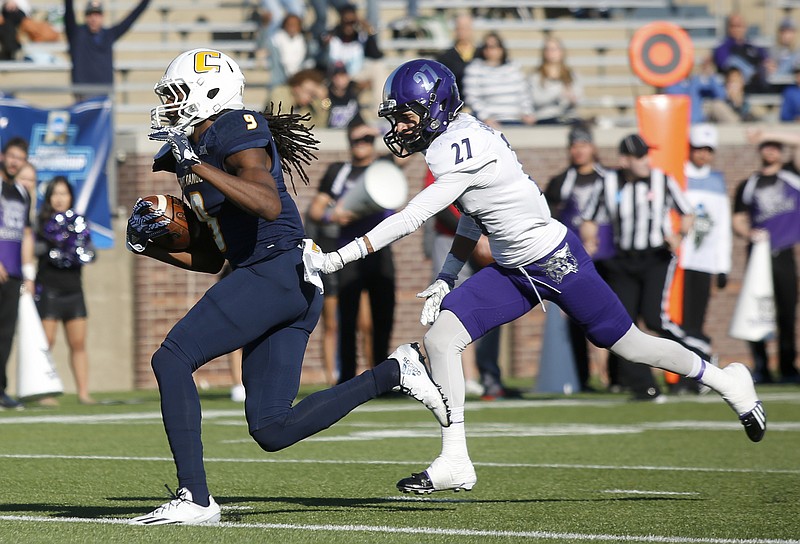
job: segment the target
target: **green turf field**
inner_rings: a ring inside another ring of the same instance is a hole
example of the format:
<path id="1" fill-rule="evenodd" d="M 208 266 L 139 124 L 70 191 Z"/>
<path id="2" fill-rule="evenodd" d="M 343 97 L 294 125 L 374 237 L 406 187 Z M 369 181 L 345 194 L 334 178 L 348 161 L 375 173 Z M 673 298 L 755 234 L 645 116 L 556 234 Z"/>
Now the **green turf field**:
<path id="1" fill-rule="evenodd" d="M 380 399 L 363 406 L 329 430 L 277 454 L 264 453 L 248 436 L 241 408 L 227 399 L 223 391 L 204 392 L 204 440 L 210 489 L 222 507 L 223 524 L 215 527 L 137 527 L 125 525 L 123 520 L 149 511 L 166 500 L 165 482 L 175 488 L 174 468 L 161 424 L 156 392 L 98 395 L 99 399 L 120 402 L 80 407 L 72 396 L 63 398 L 59 408 L 30 407 L 22 412 L 0 412 L 0 543 L 54 542 L 329 543 L 491 543 L 640 542 L 675 543 L 800 543 L 800 386 L 776 386 L 759 389 L 768 413 L 769 429 L 763 443 L 750 443 L 729 408 L 716 396 L 672 398 L 663 405 L 632 403 L 617 395 L 601 394 L 554 398 L 531 395 L 520 401 L 468 401 L 467 416 L 470 451 L 480 479 L 472 492 L 438 494 L 422 497 L 399 494 L 393 486 L 398 479 L 426 467 L 439 451 L 439 432 L 431 413 L 407 398 Z"/>

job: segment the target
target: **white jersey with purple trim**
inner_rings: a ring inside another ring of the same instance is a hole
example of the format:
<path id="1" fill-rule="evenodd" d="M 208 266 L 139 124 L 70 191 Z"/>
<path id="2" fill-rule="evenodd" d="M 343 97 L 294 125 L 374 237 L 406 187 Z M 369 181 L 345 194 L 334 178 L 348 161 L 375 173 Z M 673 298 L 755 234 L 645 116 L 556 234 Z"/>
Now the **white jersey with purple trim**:
<path id="1" fill-rule="evenodd" d="M 475 239 L 482 231 L 488 237 L 493 257 L 502 267 L 513 268 L 527 265 L 547 255 L 563 240 L 567 230 L 565 226 L 551 217 L 545 198 L 537 185 L 523 170 L 515 153 L 502 134 L 467 114 L 460 113 L 441 136 L 435 139 L 425 153 L 426 161 L 436 181 L 416 195 L 403 210 L 384 220 L 366 235 L 375 251 L 412 232 L 428 219 L 454 202 L 463 213 L 457 233 Z"/>

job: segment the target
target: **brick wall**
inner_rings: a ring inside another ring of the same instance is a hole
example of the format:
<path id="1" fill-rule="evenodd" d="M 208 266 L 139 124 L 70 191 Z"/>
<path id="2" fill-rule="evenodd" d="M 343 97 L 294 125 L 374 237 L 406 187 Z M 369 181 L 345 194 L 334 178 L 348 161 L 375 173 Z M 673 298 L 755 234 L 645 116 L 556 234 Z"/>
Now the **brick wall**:
<path id="1" fill-rule="evenodd" d="M 154 377 L 149 367 L 150 357 L 173 324 L 179 319 L 217 278 L 209 275 L 182 271 L 145 258 L 136 258 L 134 262 L 135 301 L 134 306 L 136 387 L 155 387 Z M 421 254 L 422 235 L 419 231 L 394 244 L 398 291 L 392 345 L 421 340 L 425 329 L 417 322 L 421 303 L 414 295 L 427 286 L 430 275 L 430 264 Z M 746 343 L 727 337 L 727 328 L 741 284 L 744 265 L 744 242 L 735 240 L 733 266 L 727 289 L 713 294 L 707 318 L 707 332 L 714 340 L 714 347 L 723 363 L 735 360 L 750 361 Z M 533 377 L 537 372 L 544 314 L 537 308 L 508 327 L 508 346 L 507 367 L 514 376 Z M 126 209 L 140 196 L 161 193 L 177 193 L 178 189 L 174 176 L 150 173 L 151 155 L 128 155 L 125 163 L 120 167 L 119 204 Z M 517 143 L 517 153 L 525 168 L 544 186 L 549 178 L 566 166 L 566 155 L 563 148 L 529 149 Z M 746 177 L 757 163 L 757 154 L 751 146 L 741 145 L 720 149 L 716 163 L 725 172 L 731 194 L 740 180 Z M 346 157 L 344 152 L 320 152 L 318 161 L 307 169 L 313 184 L 308 187 L 298 185 L 296 199 L 300 210 L 305 211 L 328 164 Z M 308 383 L 323 383 L 321 356 L 321 336 L 318 330 L 312 335 L 304 363 L 303 382 Z M 227 357 L 207 365 L 197 373 L 196 380 L 202 385 L 226 385 L 230 383 Z M 412 156 L 403 166 L 410 183 L 410 194 L 416 194 L 421 189 L 425 166 L 421 156 Z M 617 157 L 613 148 L 600 148 L 600 159 L 607 165 L 614 165 Z"/>

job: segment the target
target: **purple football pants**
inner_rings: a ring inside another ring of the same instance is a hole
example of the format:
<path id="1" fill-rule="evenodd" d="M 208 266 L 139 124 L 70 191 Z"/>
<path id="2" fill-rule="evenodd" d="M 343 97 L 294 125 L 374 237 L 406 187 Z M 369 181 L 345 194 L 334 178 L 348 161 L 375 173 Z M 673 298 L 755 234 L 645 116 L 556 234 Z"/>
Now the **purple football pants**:
<path id="1" fill-rule="evenodd" d="M 525 273 L 518 269 L 503 268 L 494 263 L 480 270 L 447 295 L 442 302 L 441 309 L 453 312 L 468 331 L 473 342 L 483 336 L 487 331 L 518 318 L 539 304 L 539 298 L 554 302 L 584 330 L 590 341 L 599 347 L 608 348 L 617 342 L 630 328 L 633 322 L 618 298 L 597 272 L 593 263 L 577 236 L 569 231 L 556 249 L 541 259 L 524 267 Z"/>

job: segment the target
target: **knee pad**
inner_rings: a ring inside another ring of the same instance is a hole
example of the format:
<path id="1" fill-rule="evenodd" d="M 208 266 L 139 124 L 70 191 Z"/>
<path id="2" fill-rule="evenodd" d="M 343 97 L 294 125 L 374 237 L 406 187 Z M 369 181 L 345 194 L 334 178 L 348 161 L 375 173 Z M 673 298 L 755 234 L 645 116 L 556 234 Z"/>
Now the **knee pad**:
<path id="1" fill-rule="evenodd" d="M 250 432 L 251 436 L 258 445 L 266 452 L 277 452 L 296 442 L 286 436 L 284 425 L 281 422 L 275 421 Z"/>
<path id="2" fill-rule="evenodd" d="M 175 350 L 165 340 L 151 358 L 151 366 L 156 376 L 162 375 L 164 372 L 185 370 L 190 374 L 194 371 L 190 363 L 182 358 L 179 351 Z"/>
<path id="3" fill-rule="evenodd" d="M 463 325 L 454 313 L 444 310 L 439 315 L 434 323 L 425 335 L 423 341 L 426 352 L 429 358 L 436 358 L 437 355 L 444 357 L 447 352 L 454 352 L 460 354 L 471 341 L 469 334 Z"/>

